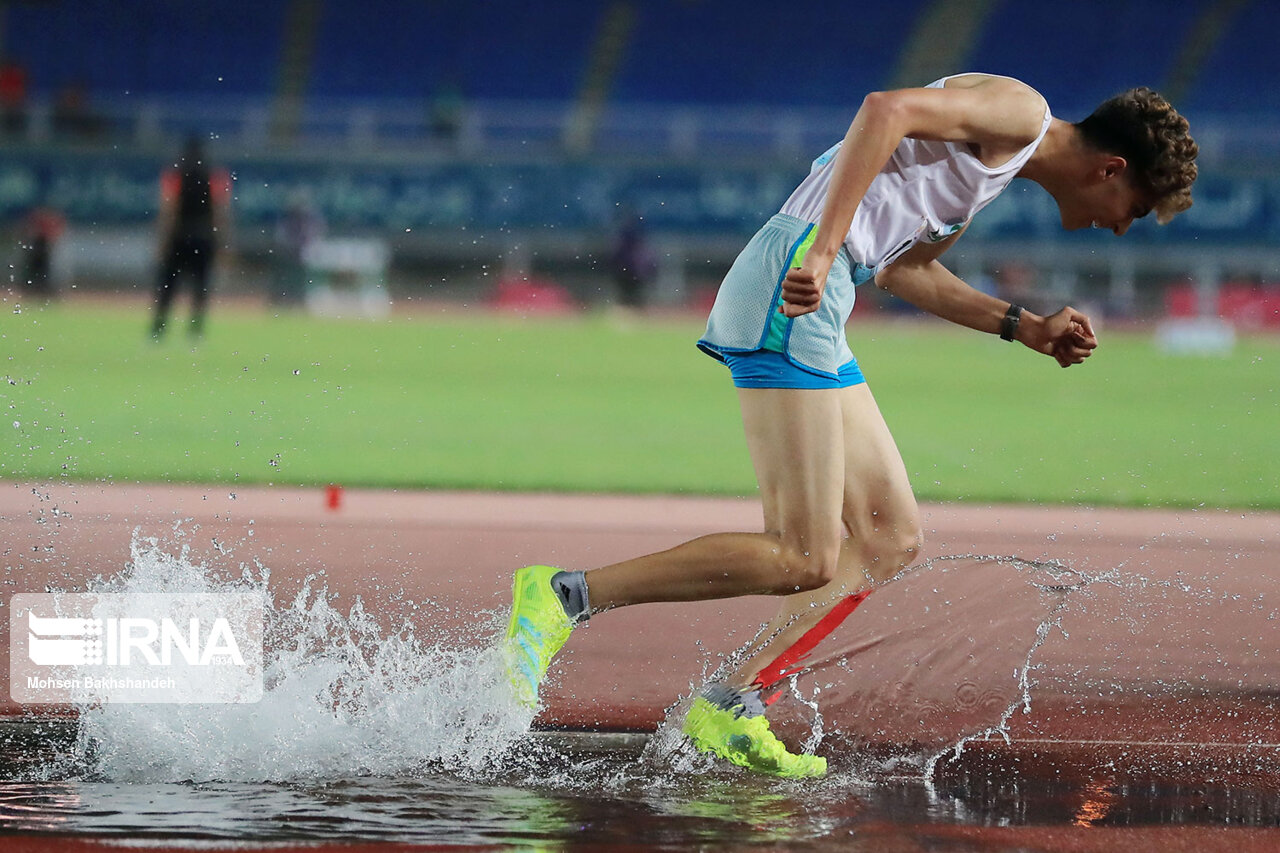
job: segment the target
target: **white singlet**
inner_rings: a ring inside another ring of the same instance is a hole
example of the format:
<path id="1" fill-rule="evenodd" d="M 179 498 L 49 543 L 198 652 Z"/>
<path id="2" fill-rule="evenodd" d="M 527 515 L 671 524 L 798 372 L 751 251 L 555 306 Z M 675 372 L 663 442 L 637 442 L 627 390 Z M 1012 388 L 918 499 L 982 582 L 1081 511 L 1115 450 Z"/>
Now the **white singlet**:
<path id="1" fill-rule="evenodd" d="M 886 165 L 873 180 L 856 211 L 844 243 L 853 259 L 878 272 L 916 243 L 926 240 L 937 242 L 955 233 L 1003 190 L 1036 150 L 1052 121 L 1048 106 L 1037 138 L 1002 165 L 990 169 L 975 155 L 971 144 L 904 138 Z M 797 188 L 779 212 L 810 222 L 818 223 L 824 206 L 839 142 L 813 162 L 811 173 Z M 929 84 L 926 88 L 943 88 L 947 81 L 963 75 L 952 75 Z"/>
<path id="2" fill-rule="evenodd" d="M 825 205 L 839 143 L 814 161 L 811 171 L 777 214 L 748 243 L 722 282 L 699 348 L 722 361 L 727 354 L 768 350 L 782 353 L 791 364 L 825 377 L 838 377 L 840 368 L 853 358 L 843 331 L 855 303 L 856 286 L 868 280 L 920 241 L 940 241 L 958 232 L 1006 187 L 1034 153 L 1053 120 L 1046 105 L 1042 126 L 1036 138 L 999 167 L 989 168 L 976 156 L 972 144 L 904 138 L 880 172 L 874 177 L 856 212 L 827 280 L 826 290 L 816 311 L 791 319 L 780 313 L 782 280 L 788 267 L 798 265 Z M 950 76 L 929 84 L 929 88 L 942 88 Z"/>

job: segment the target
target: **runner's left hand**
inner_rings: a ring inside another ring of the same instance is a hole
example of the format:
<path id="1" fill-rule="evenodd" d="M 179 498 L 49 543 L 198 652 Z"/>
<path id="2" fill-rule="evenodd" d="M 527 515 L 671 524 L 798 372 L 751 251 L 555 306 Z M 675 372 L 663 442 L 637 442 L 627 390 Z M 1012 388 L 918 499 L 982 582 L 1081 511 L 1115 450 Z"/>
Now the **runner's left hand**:
<path id="1" fill-rule="evenodd" d="M 1054 357 L 1060 366 L 1065 368 L 1082 362 L 1091 355 L 1098 345 L 1097 337 L 1094 333 L 1088 316 L 1069 306 L 1044 319 L 1040 332 L 1034 338 L 1024 341 L 1027 346 Z"/>

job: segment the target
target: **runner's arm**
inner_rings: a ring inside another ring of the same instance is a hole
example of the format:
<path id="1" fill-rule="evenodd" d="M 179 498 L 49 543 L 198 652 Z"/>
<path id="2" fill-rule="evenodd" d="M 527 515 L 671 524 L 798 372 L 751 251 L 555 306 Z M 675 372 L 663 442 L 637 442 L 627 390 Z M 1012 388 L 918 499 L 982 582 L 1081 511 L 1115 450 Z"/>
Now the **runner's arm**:
<path id="1" fill-rule="evenodd" d="M 792 317 L 816 310 L 821 300 L 826 277 L 848 231 L 857 208 L 872 181 L 905 137 L 965 142 L 1014 150 L 1034 140 L 1044 116 L 1044 101 L 1033 89 L 1008 78 L 975 77 L 972 85 L 935 89 L 921 88 L 872 93 L 865 97 L 836 156 L 831 183 L 812 247 L 807 252 L 802 267 L 789 271 L 783 282 L 783 313 Z"/>
<path id="2" fill-rule="evenodd" d="M 877 286 L 939 317 L 976 330 L 998 335 L 1010 303 L 972 288 L 944 267 L 937 258 L 959 235 L 940 243 L 920 245 L 907 252 L 903 257 L 876 275 Z M 1037 352 L 1053 356 L 1062 367 L 1080 363 L 1098 346 L 1088 316 L 1067 306 L 1047 318 L 1024 309 L 1015 333 L 1015 339 Z"/>

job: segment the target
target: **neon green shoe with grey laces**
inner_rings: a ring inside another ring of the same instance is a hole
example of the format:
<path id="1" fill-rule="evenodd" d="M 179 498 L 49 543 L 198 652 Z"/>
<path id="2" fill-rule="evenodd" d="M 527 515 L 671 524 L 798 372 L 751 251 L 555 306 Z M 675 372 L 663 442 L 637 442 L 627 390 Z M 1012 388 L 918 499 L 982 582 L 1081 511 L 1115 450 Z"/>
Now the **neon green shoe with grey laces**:
<path id="1" fill-rule="evenodd" d="M 547 566 L 530 566 L 516 571 L 513 583 L 513 604 L 506 637 L 505 655 L 508 673 L 515 695 L 520 704 L 530 710 L 536 710 L 539 686 L 553 657 L 567 641 L 573 625 L 549 581 L 560 569 Z"/>
<path id="2" fill-rule="evenodd" d="M 734 711 L 721 708 L 704 698 L 698 697 L 685 718 L 683 730 L 699 751 L 712 753 L 736 765 L 761 773 L 789 778 L 819 777 L 826 775 L 827 763 L 825 758 L 807 754 L 794 754 L 771 732 L 768 722 L 764 716 L 736 716 Z"/>

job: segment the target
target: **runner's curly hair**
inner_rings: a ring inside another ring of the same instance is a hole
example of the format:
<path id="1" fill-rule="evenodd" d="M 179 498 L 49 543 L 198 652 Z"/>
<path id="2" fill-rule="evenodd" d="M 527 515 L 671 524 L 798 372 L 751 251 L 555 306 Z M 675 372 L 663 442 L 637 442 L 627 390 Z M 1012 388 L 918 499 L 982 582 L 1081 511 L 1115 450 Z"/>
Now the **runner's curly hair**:
<path id="1" fill-rule="evenodd" d="M 1155 197 L 1154 207 L 1160 224 L 1167 224 L 1173 217 L 1191 206 L 1191 187 L 1197 176 L 1196 159 L 1199 147 L 1189 133 L 1189 123 L 1160 95 L 1145 86 L 1126 91 L 1103 102 L 1090 116 L 1074 125 L 1088 144 L 1098 150 L 1124 157 L 1134 169 L 1133 173 L 1139 185 Z"/>

